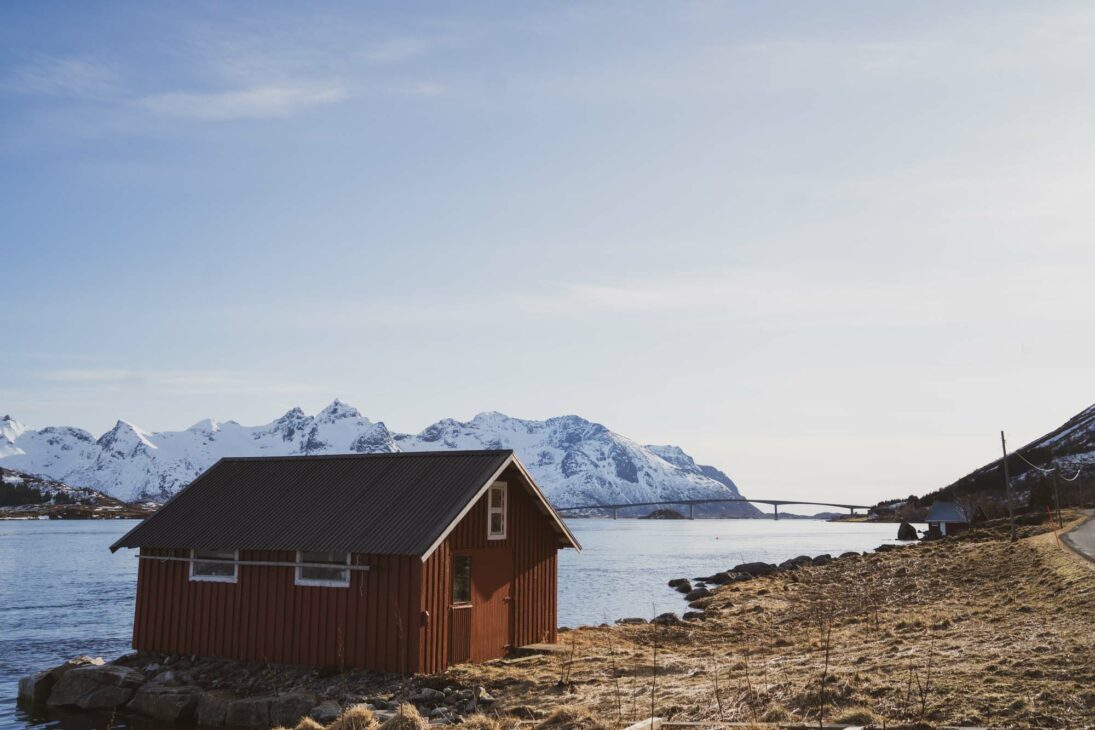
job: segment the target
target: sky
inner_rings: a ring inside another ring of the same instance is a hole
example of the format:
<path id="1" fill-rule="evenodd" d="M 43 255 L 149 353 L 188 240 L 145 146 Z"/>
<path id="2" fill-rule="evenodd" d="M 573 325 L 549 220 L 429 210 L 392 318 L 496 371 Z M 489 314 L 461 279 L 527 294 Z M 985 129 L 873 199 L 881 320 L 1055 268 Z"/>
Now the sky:
<path id="1" fill-rule="evenodd" d="M 835 2 L 516 3 L 7 3 L 0 11 L 0 407 L 31 427 L 73 424 L 101 434 L 120 417 L 149 430 L 182 429 L 205 417 L 264 424 L 297 405 L 313 413 L 338 396 L 394 430 L 416 432 L 442 417 L 467 419 L 486 409 L 536 419 L 575 412 L 643 443 L 672 443 L 731 474 L 746 496 L 873 501 L 935 490 L 999 455 L 1000 429 L 1016 444 L 1035 438 L 1095 401 L 1092 291 L 1095 269 L 1095 7 L 1086 2 Z"/>

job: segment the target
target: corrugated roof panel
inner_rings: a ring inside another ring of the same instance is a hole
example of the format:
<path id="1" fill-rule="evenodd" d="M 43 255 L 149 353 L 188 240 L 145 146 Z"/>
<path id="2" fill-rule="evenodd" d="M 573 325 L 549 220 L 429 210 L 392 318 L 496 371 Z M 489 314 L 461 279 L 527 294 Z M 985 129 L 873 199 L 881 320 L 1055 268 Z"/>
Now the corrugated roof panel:
<path id="1" fill-rule="evenodd" d="M 114 544 L 112 548 L 161 547 L 332 551 L 408 555 L 423 555 L 485 484 L 513 456 L 510 450 L 428 452 L 363 455 L 240 458 L 221 459 L 160 509 Z"/>

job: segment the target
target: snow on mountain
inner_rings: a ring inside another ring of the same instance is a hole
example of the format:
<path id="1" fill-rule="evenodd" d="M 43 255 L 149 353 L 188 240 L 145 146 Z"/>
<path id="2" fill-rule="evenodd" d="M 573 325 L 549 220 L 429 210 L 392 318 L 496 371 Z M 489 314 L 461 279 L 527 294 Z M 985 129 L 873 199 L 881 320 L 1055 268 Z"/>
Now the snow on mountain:
<path id="1" fill-rule="evenodd" d="M 10 415 L 5 415 L 0 421 L 0 458 L 23 453 L 14 445 L 14 441 L 27 430 L 25 426 L 12 418 Z"/>
<path id="2" fill-rule="evenodd" d="M 704 474 L 691 458 L 677 447 L 647 447 L 611 431 L 602 425 L 571 415 L 536 421 L 513 418 L 497 412 L 485 412 L 467 422 L 445 419 L 430 426 L 417 435 L 396 435 L 396 444 L 403 450 L 507 448 L 513 449 L 554 503 L 560 505 L 627 503 L 673 499 L 727 498 L 741 496 L 732 481 L 721 482 Z M 760 514 L 751 504 L 723 504 L 706 512 L 742 516 Z M 680 454 L 671 461 L 653 449 L 675 449 Z"/>
<path id="3" fill-rule="evenodd" d="M 1028 491 L 1037 482 L 1051 478 L 1046 470 L 1056 469 L 1066 479 L 1072 478 L 1082 467 L 1088 480 L 1095 469 L 1095 405 L 1089 407 L 1052 431 L 1019 448 L 1012 447 L 1008 464 L 1013 490 Z M 1001 459 L 997 459 L 938 491 L 926 496 L 953 499 L 964 494 L 1004 492 Z"/>
<path id="4" fill-rule="evenodd" d="M 714 467 L 699 465 L 678 446 L 645 446 L 579 416 L 563 416 L 540 421 L 517 419 L 495 412 L 481 413 L 467 423 L 445 418 L 416 434 L 392 434 L 382 422 L 372 422 L 353 407 L 336 400 L 313 417 L 296 407 L 269 424 L 249 427 L 230 421 L 203 420 L 183 431 L 147 432 L 123 420 L 97 439 L 84 430 L 61 426 L 29 431 L 9 418 L 3 421 L 0 461 L 5 467 L 46 475 L 73 485 L 91 487 L 128 501 L 141 499 L 166 500 L 222 456 L 360 453 L 454 449 L 512 448 L 556 505 L 621 503 L 675 499 L 727 498 L 741 496 L 732 480 Z M 741 516 L 760 514 L 751 504 L 722 504 L 705 512 Z"/>

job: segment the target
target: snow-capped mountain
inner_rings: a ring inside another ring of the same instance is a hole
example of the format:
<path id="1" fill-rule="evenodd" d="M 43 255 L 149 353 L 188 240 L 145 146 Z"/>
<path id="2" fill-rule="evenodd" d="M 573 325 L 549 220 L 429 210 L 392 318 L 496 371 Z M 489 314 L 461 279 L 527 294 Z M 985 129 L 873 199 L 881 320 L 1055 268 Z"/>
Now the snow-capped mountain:
<path id="1" fill-rule="evenodd" d="M 166 500 L 221 457 L 337 453 L 371 453 L 455 449 L 512 448 L 556 505 L 621 503 L 675 499 L 727 498 L 741 496 L 731 479 L 714 467 L 699 465 L 678 446 L 645 446 L 579 416 L 562 416 L 541 421 L 517 419 L 495 412 L 481 413 L 467 423 L 445 418 L 417 434 L 394 434 L 381 422 L 372 422 L 353 407 L 337 400 L 312 417 L 296 407 L 269 424 L 254 427 L 206 419 L 183 431 L 147 432 L 123 420 L 97 439 L 85 430 L 71 427 L 51 427 L 31 431 L 7 416 L 0 424 L 0 464 L 11 469 L 46 475 L 72 485 L 92 487 L 124 500 Z M 760 512 L 747 503 L 719 505 L 705 512 L 750 517 Z"/>

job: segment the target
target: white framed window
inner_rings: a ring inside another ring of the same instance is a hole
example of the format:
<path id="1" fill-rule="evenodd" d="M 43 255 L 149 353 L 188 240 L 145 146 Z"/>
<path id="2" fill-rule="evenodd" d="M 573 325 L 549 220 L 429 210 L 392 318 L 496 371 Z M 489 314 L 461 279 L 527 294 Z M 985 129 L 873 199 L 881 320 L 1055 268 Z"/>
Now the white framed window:
<path id="1" fill-rule="evenodd" d="M 238 551 L 208 550 L 191 550 L 191 556 L 189 579 L 193 581 L 236 583 L 238 572 Z"/>
<path id="2" fill-rule="evenodd" d="M 505 539 L 507 535 L 507 511 L 508 485 L 504 482 L 496 482 L 488 490 L 488 539 L 493 540 Z"/>
<path id="3" fill-rule="evenodd" d="M 297 566 L 295 570 L 295 585 L 310 586 L 348 587 L 350 583 L 350 554 L 335 552 L 316 552 L 302 551 L 297 553 Z"/>

